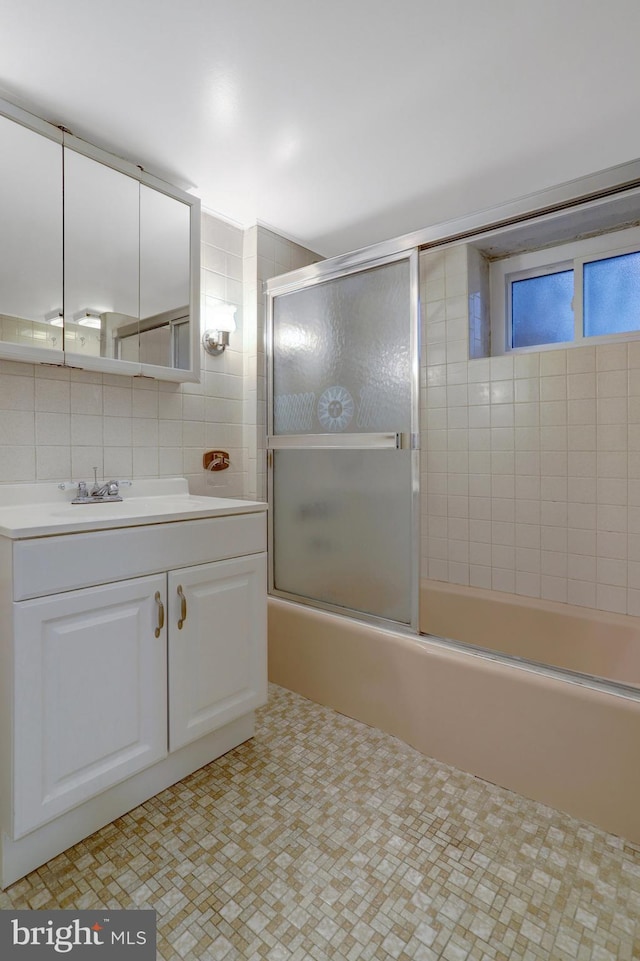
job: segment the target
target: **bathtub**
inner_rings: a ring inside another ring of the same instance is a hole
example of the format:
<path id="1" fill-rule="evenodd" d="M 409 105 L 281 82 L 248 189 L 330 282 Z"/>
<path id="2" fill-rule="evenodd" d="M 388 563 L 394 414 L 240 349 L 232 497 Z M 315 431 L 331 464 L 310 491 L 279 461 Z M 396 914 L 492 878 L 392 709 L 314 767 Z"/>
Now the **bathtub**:
<path id="1" fill-rule="evenodd" d="M 432 582 L 422 582 L 422 628 L 441 636 L 416 636 L 276 598 L 269 598 L 269 677 L 275 683 L 393 735 L 431 757 L 570 814 L 640 845 L 640 629 L 635 618 Z M 486 651 L 470 645 L 479 643 L 494 650 Z M 602 680 L 587 678 L 595 672 Z M 545 667 L 533 662 L 546 659 Z"/>

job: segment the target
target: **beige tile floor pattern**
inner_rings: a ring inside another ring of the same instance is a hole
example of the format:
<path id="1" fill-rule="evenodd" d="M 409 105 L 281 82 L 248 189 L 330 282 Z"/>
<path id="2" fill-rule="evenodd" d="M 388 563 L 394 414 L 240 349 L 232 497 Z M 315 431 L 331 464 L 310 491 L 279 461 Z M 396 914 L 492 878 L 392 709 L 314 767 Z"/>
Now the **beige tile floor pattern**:
<path id="1" fill-rule="evenodd" d="M 271 688 L 269 706 L 259 711 L 256 737 L 114 822 L 0 894 L 0 908 L 154 908 L 158 915 L 158 958 L 203 961 L 286 961 L 356 959 L 523 961 L 623 961 L 640 958 L 640 848 L 558 812 L 422 756 L 398 740 L 275 686 Z"/>

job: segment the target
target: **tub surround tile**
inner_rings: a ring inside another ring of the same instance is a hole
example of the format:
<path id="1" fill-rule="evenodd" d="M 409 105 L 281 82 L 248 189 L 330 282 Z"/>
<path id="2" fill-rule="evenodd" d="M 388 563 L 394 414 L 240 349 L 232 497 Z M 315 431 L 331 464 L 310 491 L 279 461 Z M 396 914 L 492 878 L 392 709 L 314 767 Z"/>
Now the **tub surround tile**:
<path id="1" fill-rule="evenodd" d="M 627 613 L 636 616 L 640 616 L 640 589 L 627 589 Z"/>
<path id="2" fill-rule="evenodd" d="M 506 569 L 502 569 L 496 566 L 494 559 L 492 557 L 492 570 L 491 589 L 508 593 L 516 593 L 515 588 L 515 573 L 512 568 Z"/>
<path id="3" fill-rule="evenodd" d="M 596 566 L 596 559 L 595 555 L 569 553 L 567 556 L 567 575 L 570 579 L 590 582 L 595 585 L 597 575 Z"/>
<path id="4" fill-rule="evenodd" d="M 598 583 L 596 593 L 596 602 L 595 606 L 599 609 L 616 613 L 626 613 L 627 593 L 625 587 L 613 586 L 603 583 Z"/>
<path id="5" fill-rule="evenodd" d="M 532 573 L 524 572 L 520 570 L 516 570 L 515 581 L 515 593 L 526 596 L 535 597 L 540 597 L 540 575 L 537 573 Z"/>
<path id="6" fill-rule="evenodd" d="M 567 595 L 568 603 L 590 608 L 597 608 L 597 603 L 596 584 L 585 580 L 576 580 L 568 579 L 568 591 Z"/>
<path id="7" fill-rule="evenodd" d="M 568 603 L 568 582 L 567 578 L 554 576 L 548 576 L 543 574 L 541 577 L 541 585 L 540 596 L 542 599 L 564 603 Z"/>
<path id="8" fill-rule="evenodd" d="M 640 538 L 640 464 L 640 340 L 471 358 L 466 364 L 469 519 L 489 524 L 490 540 L 481 540 L 470 532 L 470 584 L 512 591 L 536 591 L 534 580 L 514 575 L 536 574 L 521 567 L 532 562 L 522 553 L 509 564 L 507 555 L 498 550 L 492 563 L 480 563 L 477 544 L 507 548 L 512 535 L 502 500 L 511 495 L 511 483 L 515 482 L 514 518 L 519 528 L 537 528 L 538 535 L 516 533 L 515 547 L 530 550 L 542 548 L 539 597 L 624 612 L 624 603 L 635 604 L 629 564 L 640 552 L 634 538 Z M 480 254 L 470 249 L 468 259 L 468 329 L 475 338 L 478 304 L 482 299 Z M 433 315 L 429 310 L 431 268 L 446 251 L 421 253 L 421 296 L 427 307 L 423 320 L 425 340 L 430 339 Z M 454 395 L 426 392 L 423 443 L 428 448 L 432 426 L 428 416 L 436 404 L 444 423 L 458 402 Z M 438 377 L 454 388 L 464 381 L 464 366 L 458 353 L 454 360 L 440 353 Z M 454 336 L 447 313 L 447 284 L 438 293 L 437 336 L 449 340 Z M 456 465 L 456 490 L 462 486 L 461 465 Z M 460 447 L 459 438 L 451 434 L 449 447 Z M 557 532 L 558 541 L 550 541 L 550 531 Z M 477 348 L 468 341 L 470 354 Z"/>
<path id="9" fill-rule="evenodd" d="M 486 589 L 491 589 L 492 577 L 492 568 L 478 564 L 470 564 L 470 578 L 469 582 L 471 586 Z"/>
<path id="10" fill-rule="evenodd" d="M 557 376 L 541 376 L 540 381 L 540 398 L 541 402 L 563 401 L 567 399 L 567 379 L 565 375 Z"/>
<path id="11" fill-rule="evenodd" d="M 566 374 L 567 369 L 566 350 L 548 350 L 540 353 L 540 373 L 541 377 Z"/>
<path id="12" fill-rule="evenodd" d="M 490 398 L 492 404 L 511 404 L 514 400 L 514 385 L 512 380 L 492 380 L 490 387 Z"/>
<path id="13" fill-rule="evenodd" d="M 596 348 L 592 346 L 586 346 L 573 349 L 567 352 L 567 373 L 569 374 L 595 371 L 596 367 Z"/>
<path id="14" fill-rule="evenodd" d="M 597 371 L 602 371 L 615 370 L 626 371 L 628 366 L 627 355 L 628 347 L 627 343 L 620 343 L 616 344 L 596 345 L 596 367 Z"/>
<path id="15" fill-rule="evenodd" d="M 606 370 L 596 373 L 597 398 L 606 397 L 626 397 L 628 392 L 627 378 L 621 376 L 618 370 Z"/>

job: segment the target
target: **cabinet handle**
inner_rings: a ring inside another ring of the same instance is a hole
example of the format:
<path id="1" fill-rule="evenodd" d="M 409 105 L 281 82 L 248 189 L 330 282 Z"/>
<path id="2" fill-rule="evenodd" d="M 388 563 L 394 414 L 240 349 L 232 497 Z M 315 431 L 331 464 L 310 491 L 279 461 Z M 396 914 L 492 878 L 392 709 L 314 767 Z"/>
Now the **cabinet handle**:
<path id="1" fill-rule="evenodd" d="M 155 630 L 155 637 L 158 638 L 164 626 L 164 606 L 161 599 L 161 595 L 159 591 L 155 592 L 155 601 L 157 605 L 158 611 L 157 610 L 158 617 L 157 626 Z"/>
<path id="2" fill-rule="evenodd" d="M 180 599 L 181 603 L 181 615 L 177 625 L 179 629 L 183 629 L 182 628 L 187 616 L 187 603 L 186 598 L 183 591 L 182 585 L 179 585 L 177 589 L 177 594 Z"/>

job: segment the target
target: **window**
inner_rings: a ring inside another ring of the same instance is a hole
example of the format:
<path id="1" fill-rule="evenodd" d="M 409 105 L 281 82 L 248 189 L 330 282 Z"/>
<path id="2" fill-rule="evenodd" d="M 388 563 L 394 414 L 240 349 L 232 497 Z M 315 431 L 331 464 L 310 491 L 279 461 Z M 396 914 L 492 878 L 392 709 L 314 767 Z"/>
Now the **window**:
<path id="1" fill-rule="evenodd" d="M 620 336 L 631 333 L 640 333 L 640 228 L 635 227 L 551 248 L 511 256 L 492 262 L 490 267 L 492 328 L 492 353 L 499 354 L 513 350 L 579 342 L 587 338 Z"/>
<path id="2" fill-rule="evenodd" d="M 640 330 L 640 252 L 635 251 L 628 253 L 583 263 L 583 302 L 584 336 L 594 336 Z"/>
<path id="3" fill-rule="evenodd" d="M 561 269 L 561 270 L 519 278 L 512 275 L 508 280 L 511 308 L 512 348 L 532 346 L 548 343 L 559 343 L 573 340 L 574 317 L 573 313 L 574 269 Z"/>

